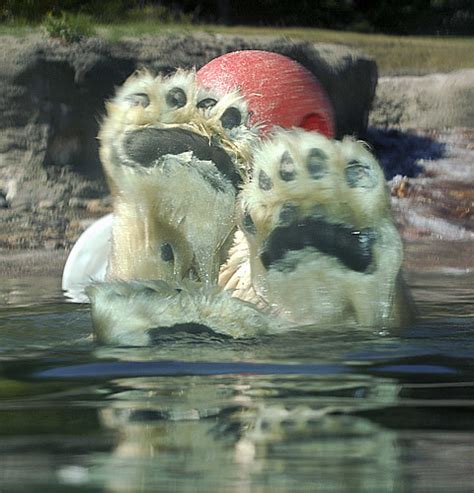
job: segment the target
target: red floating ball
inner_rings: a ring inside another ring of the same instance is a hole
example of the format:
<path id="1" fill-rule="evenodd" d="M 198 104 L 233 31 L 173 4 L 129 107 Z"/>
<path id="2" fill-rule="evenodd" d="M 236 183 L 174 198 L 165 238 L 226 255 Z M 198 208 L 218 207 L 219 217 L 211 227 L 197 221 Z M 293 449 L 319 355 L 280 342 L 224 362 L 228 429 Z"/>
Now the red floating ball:
<path id="1" fill-rule="evenodd" d="M 212 60 L 197 72 L 197 77 L 204 86 L 220 92 L 226 92 L 238 88 L 248 103 L 252 123 L 260 123 L 262 132 L 267 132 L 275 125 L 287 128 L 298 127 L 321 133 L 333 138 L 335 130 L 333 109 L 326 92 L 313 74 L 297 62 L 285 56 L 276 53 L 258 50 L 246 50 L 229 53 Z"/>

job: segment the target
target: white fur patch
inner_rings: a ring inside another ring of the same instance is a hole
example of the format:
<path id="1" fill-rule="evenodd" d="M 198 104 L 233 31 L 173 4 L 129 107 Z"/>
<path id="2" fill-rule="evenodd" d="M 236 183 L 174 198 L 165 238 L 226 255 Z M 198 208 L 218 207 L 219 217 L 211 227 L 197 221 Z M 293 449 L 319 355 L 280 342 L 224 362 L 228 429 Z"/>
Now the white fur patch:
<path id="1" fill-rule="evenodd" d="M 217 191 L 210 184 L 216 163 L 198 159 L 189 151 L 174 155 L 159 156 L 154 166 L 142 167 L 129 156 L 123 144 L 124 137 L 132 132 L 147 128 L 166 129 L 178 128 L 193 133 L 225 151 L 233 164 L 236 173 L 245 176 L 250 148 L 256 134 L 254 129 L 247 125 L 247 111 L 245 103 L 237 93 L 221 95 L 207 111 L 199 107 L 199 101 L 210 96 L 203 88 L 197 85 L 195 73 L 180 70 L 168 77 L 153 76 L 147 71 L 139 72 L 130 77 L 107 107 L 108 113 L 100 130 L 101 158 L 113 194 L 115 221 L 108 275 L 110 279 L 131 279 L 140 278 L 180 280 L 184 277 L 197 277 L 207 283 L 216 283 L 219 268 L 226 255 L 235 226 L 234 211 L 236 190 L 223 179 Z M 234 128 L 225 128 L 220 120 L 229 108 L 235 108 L 243 117 Z M 162 261 L 157 253 L 164 242 L 176 251 L 174 267 L 167 262 Z"/>
<path id="2" fill-rule="evenodd" d="M 194 323 L 204 325 L 218 333 L 233 337 L 246 337 L 278 331 L 278 323 L 250 304 L 231 297 L 230 293 L 223 291 L 216 287 L 207 288 L 200 284 L 181 285 L 179 293 L 175 287 L 162 281 L 120 282 L 97 283 L 89 287 L 87 293 L 91 300 L 95 335 L 99 341 L 109 343 L 123 345 L 145 345 L 149 343 L 149 329 L 163 327 L 171 327 L 176 324 Z"/>
<path id="3" fill-rule="evenodd" d="M 257 142 L 257 127 L 250 127 L 247 105 L 237 92 L 217 94 L 196 84 L 195 72 L 180 71 L 169 77 L 155 77 L 145 71 L 130 77 L 108 106 L 108 114 L 101 128 L 101 157 L 113 195 L 115 216 L 108 282 L 89 287 L 95 333 L 100 341 L 118 344 L 149 344 L 149 329 L 191 322 L 204 325 L 222 334 L 239 337 L 279 331 L 285 327 L 313 323 L 322 328 L 341 324 L 382 328 L 402 326 L 410 317 L 400 272 L 402 257 L 401 241 L 390 215 L 389 198 L 382 170 L 364 144 L 349 138 L 336 142 L 312 131 L 277 129 L 267 138 Z M 233 185 L 215 187 L 206 179 L 216 163 L 196 158 L 191 151 L 159 156 L 151 166 L 139 166 L 120 144 L 125 134 L 147 127 L 161 129 L 178 128 L 194 133 L 225 150 L 243 179 L 243 188 L 238 201 Z M 283 244 L 279 269 L 270 263 L 265 267 L 260 259 L 272 233 L 283 224 L 296 224 L 306 218 L 315 218 L 335 229 L 340 226 L 352 236 L 369 229 L 376 239 L 372 249 L 370 270 L 362 272 L 352 270 L 337 257 L 324 253 L 313 246 L 286 250 Z M 228 252 L 238 222 L 241 227 L 233 248 Z M 164 244 L 168 253 L 163 259 L 159 254 Z M 227 291 L 217 287 L 218 270 L 221 266 L 219 285 Z M 188 279 L 198 279 L 200 283 L 189 283 Z"/>
<path id="4" fill-rule="evenodd" d="M 257 294 L 282 315 L 294 323 L 316 323 L 319 327 L 341 324 L 386 327 L 399 325 L 411 308 L 400 304 L 397 300 L 403 299 L 400 272 L 402 257 L 402 246 L 400 238 L 391 218 L 388 193 L 381 168 L 363 144 L 347 138 L 342 141 L 334 141 L 316 133 L 294 130 L 276 130 L 271 137 L 257 146 L 254 152 L 252 180 L 244 187 L 241 194 L 242 208 L 241 222 L 248 246 L 252 285 Z M 341 225 L 356 232 L 369 228 L 376 238 L 373 248 L 372 265 L 368 272 L 356 272 L 342 264 L 338 259 L 313 248 L 289 251 L 277 267 L 270 264 L 268 272 L 259 258 L 272 231 L 287 221 L 295 224 L 305 218 L 319 218 L 329 224 Z"/>

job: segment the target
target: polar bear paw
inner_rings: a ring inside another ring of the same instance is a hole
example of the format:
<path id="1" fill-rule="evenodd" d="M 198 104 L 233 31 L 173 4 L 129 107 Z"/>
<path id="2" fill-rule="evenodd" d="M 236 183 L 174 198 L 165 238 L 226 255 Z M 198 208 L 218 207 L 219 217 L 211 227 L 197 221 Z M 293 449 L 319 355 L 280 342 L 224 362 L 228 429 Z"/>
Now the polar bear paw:
<path id="1" fill-rule="evenodd" d="M 240 224 L 248 244 L 251 281 L 254 290 L 274 309 L 293 323 L 316 323 L 320 326 L 339 324 L 354 324 L 375 327 L 399 325 L 400 313 L 403 309 L 399 304 L 399 274 L 402 258 L 402 243 L 390 215 L 389 198 L 382 170 L 375 159 L 363 144 L 350 139 L 335 141 L 318 134 L 295 129 L 290 131 L 280 130 L 259 146 L 254 155 L 252 180 L 243 188 Z"/>
<path id="2" fill-rule="evenodd" d="M 250 148 L 257 132 L 249 125 L 246 104 L 237 93 L 218 95 L 198 85 L 194 72 L 179 71 L 168 77 L 155 77 L 145 70 L 135 74 L 127 80 L 107 106 L 107 113 L 99 134 L 101 159 L 113 198 L 114 208 L 114 222 L 112 238 L 112 251 L 108 265 L 108 279 L 161 279 L 169 281 L 192 279 L 211 284 L 217 280 L 218 270 L 225 257 L 235 228 L 234 209 L 238 186 L 247 173 Z"/>
<path id="3" fill-rule="evenodd" d="M 247 106 L 237 93 L 215 94 L 197 84 L 194 73 L 180 71 L 169 77 L 154 77 L 145 71 L 132 76 L 109 104 L 99 136 L 101 158 L 113 198 L 114 212 L 111 253 L 108 259 L 108 282 L 89 288 L 96 336 L 104 342 L 148 344 L 152 328 L 181 326 L 194 323 L 234 337 L 277 331 L 288 326 L 314 324 L 319 328 L 350 324 L 380 329 L 403 326 L 411 319 L 411 310 L 401 276 L 402 244 L 391 217 L 390 199 L 382 170 L 365 145 L 352 139 L 334 141 L 312 131 L 279 129 L 260 141 L 254 128 L 249 125 Z"/>

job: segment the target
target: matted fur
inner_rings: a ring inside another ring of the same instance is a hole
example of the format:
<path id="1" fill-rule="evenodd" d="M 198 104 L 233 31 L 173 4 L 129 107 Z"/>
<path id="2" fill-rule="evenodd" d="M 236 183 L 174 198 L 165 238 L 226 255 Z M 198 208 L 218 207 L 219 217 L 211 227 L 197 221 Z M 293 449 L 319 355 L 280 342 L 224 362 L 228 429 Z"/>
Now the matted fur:
<path id="1" fill-rule="evenodd" d="M 402 243 L 391 216 L 388 191 L 382 170 L 366 145 L 349 138 L 339 141 L 330 140 L 320 134 L 295 130 L 278 130 L 266 141 L 256 148 L 254 155 L 253 179 L 245 185 L 241 194 L 242 216 L 246 214 L 252 219 L 253 230 L 244 227 L 247 245 L 235 247 L 227 265 L 235 264 L 232 254 L 243 259 L 242 251 L 248 251 L 248 256 L 235 270 L 238 281 L 226 272 L 226 284 L 252 299 L 255 295 L 245 287 L 250 284 L 255 292 L 282 315 L 296 323 L 316 323 L 320 325 L 353 324 L 370 327 L 397 327 L 407 323 L 412 315 L 400 274 L 402 259 Z M 337 259 L 310 248 L 287 253 L 286 262 L 293 267 L 287 270 L 265 269 L 260 259 L 261 250 L 270 234 L 281 222 L 282 208 L 290 206 L 294 212 L 293 223 L 309 217 L 323 218 L 330 223 L 351 225 L 356 231 L 370 228 L 377 237 L 373 249 L 374 260 L 370 272 L 357 272 L 344 266 Z M 318 151 L 324 152 L 326 169 L 318 179 L 312 178 L 308 165 L 308 154 Z M 362 177 L 370 186 L 350 186 L 346 174 L 351 166 L 358 166 L 365 173 Z M 293 179 L 286 181 L 280 177 L 282 156 L 294 172 Z M 262 172 L 269 181 L 263 190 L 259 179 Z"/>
<path id="2" fill-rule="evenodd" d="M 145 71 L 132 75 L 107 106 L 107 115 L 100 130 L 101 157 L 114 200 L 115 220 L 108 277 L 111 282 L 95 285 L 88 289 L 96 333 L 103 342 L 145 344 L 148 340 L 148 330 L 153 327 L 195 322 L 235 337 L 282 330 L 299 325 L 310 324 L 325 327 L 339 324 L 382 328 L 401 327 L 411 319 L 411 307 L 401 275 L 402 243 L 391 216 L 388 193 L 382 170 L 365 144 L 349 138 L 336 142 L 312 131 L 277 129 L 265 139 L 257 140 L 257 127 L 249 127 L 247 106 L 238 93 L 217 94 L 197 84 L 194 72 L 179 71 L 171 77 L 155 77 Z M 263 266 L 261 256 L 273 231 L 286 221 L 295 223 L 313 217 L 323 219 L 326 224 L 340 225 L 356 234 L 370 230 L 375 238 L 370 268 L 363 272 L 349 269 L 335 257 L 311 247 L 286 252 L 281 265 Z M 140 128 L 178 128 L 192 131 L 225 149 L 242 179 L 243 185 L 239 194 L 229 183 L 216 192 L 202 177 L 202 170 L 212 171 L 213 162 L 198 160 L 191 152 L 162 156 L 152 167 L 139 167 L 124 151 L 121 143 L 127 133 Z M 242 120 L 232 128 L 225 128 L 221 120 L 227 108 L 238 109 Z M 167 94 L 177 88 L 185 94 L 186 103 L 175 109 L 167 104 Z M 161 259 L 158 251 L 164 244 L 173 249 L 173 261 Z M 209 97 L 215 105 L 199 105 Z"/>
<path id="3" fill-rule="evenodd" d="M 247 123 L 248 117 L 246 104 L 236 92 L 223 95 L 211 108 L 199 108 L 199 101 L 218 97 L 196 84 L 195 73 L 180 71 L 169 77 L 155 77 L 147 71 L 139 71 L 131 76 L 107 105 L 107 113 L 99 132 L 101 158 L 114 202 L 114 221 L 111 257 L 109 261 L 108 278 L 125 280 L 138 278 L 174 280 L 193 278 L 212 283 L 216 281 L 220 263 L 226 258 L 235 228 L 234 213 L 236 190 L 230 186 L 225 186 L 225 190 L 217 191 L 202 180 L 200 169 L 211 173 L 215 165 L 209 161 L 200 161 L 190 152 L 164 158 L 168 167 L 158 166 L 143 168 L 132 162 L 123 149 L 123 141 L 130 132 L 146 128 L 168 129 L 173 128 L 185 129 L 218 144 L 231 158 L 236 171 L 246 180 L 251 146 L 256 137 L 256 130 Z M 224 128 L 220 122 L 221 115 L 230 107 L 237 108 L 242 116 L 242 124 L 230 129 Z M 186 95 L 186 104 L 180 107 L 170 107 L 166 96 L 177 87 Z M 163 244 L 171 245 L 174 255 L 174 265 L 163 261 L 157 253 Z"/>

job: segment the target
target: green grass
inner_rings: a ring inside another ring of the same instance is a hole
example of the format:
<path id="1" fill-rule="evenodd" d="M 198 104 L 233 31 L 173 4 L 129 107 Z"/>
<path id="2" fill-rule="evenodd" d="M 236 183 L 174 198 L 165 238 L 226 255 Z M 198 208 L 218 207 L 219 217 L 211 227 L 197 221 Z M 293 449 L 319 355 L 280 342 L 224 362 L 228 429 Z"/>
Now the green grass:
<path id="1" fill-rule="evenodd" d="M 214 34 L 227 34 L 239 36 L 274 36 L 320 43 L 333 43 L 358 48 L 376 60 L 381 74 L 422 74 L 436 71 L 445 72 L 465 68 L 474 68 L 474 37 L 425 37 L 380 35 L 306 28 L 283 28 L 236 26 L 232 27 L 209 25 L 193 25 L 189 23 L 158 22 L 151 19 L 104 25 L 100 24 L 93 26 L 98 35 L 115 42 L 128 37 L 175 35 L 202 32 Z M 30 32 L 40 31 L 39 29 L 26 26 L 0 26 L 0 34 L 24 35 Z"/>
<path id="2" fill-rule="evenodd" d="M 65 43 L 70 43 L 95 35 L 92 19 L 88 16 L 82 15 L 70 15 L 64 12 L 63 12 L 58 16 L 52 15 L 51 13 L 46 16 L 42 23 L 42 27 L 49 37 L 59 39 Z"/>
<path id="3" fill-rule="evenodd" d="M 442 37 L 393 36 L 377 34 L 366 34 L 350 32 L 317 29 L 295 28 L 287 28 L 283 29 L 242 27 L 224 28 L 212 26 L 204 30 L 214 33 L 227 33 L 251 35 L 266 35 L 281 36 L 314 42 L 341 44 L 359 49 L 375 59 L 382 74 L 423 73 L 436 71 L 445 72 L 463 68 L 474 68 L 474 38 L 462 37 L 458 38 Z"/>
<path id="4" fill-rule="evenodd" d="M 24 36 L 30 34 L 37 33 L 41 30 L 38 27 L 29 25 L 22 23 L 6 24 L 0 23 L 0 35 L 8 35 L 18 37 Z"/>
<path id="5" fill-rule="evenodd" d="M 303 29 L 299 28 L 277 29 L 257 29 L 245 28 L 228 28 L 225 32 L 241 32 L 247 34 L 268 34 L 277 35 L 319 43 L 332 43 L 344 45 L 359 49 L 376 60 L 381 74 L 421 74 L 431 72 L 447 72 L 463 68 L 474 68 L 474 38 L 423 37 L 411 36 L 391 36 L 379 34 L 368 34 L 318 29 Z M 211 28 L 210 32 L 223 32 L 218 28 Z"/>

